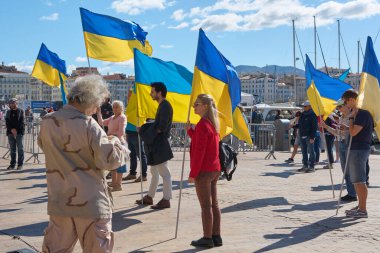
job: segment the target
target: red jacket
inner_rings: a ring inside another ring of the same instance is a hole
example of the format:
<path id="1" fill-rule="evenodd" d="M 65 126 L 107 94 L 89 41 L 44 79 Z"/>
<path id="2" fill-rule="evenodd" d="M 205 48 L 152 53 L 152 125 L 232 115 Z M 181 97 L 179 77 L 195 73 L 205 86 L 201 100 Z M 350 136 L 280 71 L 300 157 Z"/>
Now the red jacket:
<path id="1" fill-rule="evenodd" d="M 195 178 L 199 175 L 200 172 L 205 172 L 220 171 L 219 150 L 219 136 L 215 128 L 209 120 L 202 118 L 196 125 L 195 129 L 189 129 L 187 134 L 191 137 L 190 156 L 190 177 Z"/>

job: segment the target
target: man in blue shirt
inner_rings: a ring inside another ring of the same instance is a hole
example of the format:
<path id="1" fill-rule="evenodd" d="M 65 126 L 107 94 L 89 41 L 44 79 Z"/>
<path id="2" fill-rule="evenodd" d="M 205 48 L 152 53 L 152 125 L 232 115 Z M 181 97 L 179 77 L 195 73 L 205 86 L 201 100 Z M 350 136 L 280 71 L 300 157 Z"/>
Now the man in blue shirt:
<path id="1" fill-rule="evenodd" d="M 366 204 L 368 192 L 366 184 L 366 162 L 369 158 L 371 141 L 373 128 L 374 125 L 372 116 L 368 111 L 357 108 L 357 101 L 358 95 L 356 91 L 352 90 L 348 90 L 341 96 L 345 104 L 352 110 L 349 116 L 349 132 L 352 139 L 351 143 L 351 147 L 349 151 L 348 164 L 347 168 L 350 174 L 351 180 L 355 188 L 359 202 L 358 206 L 350 210 L 346 210 L 346 216 L 354 218 L 367 218 L 368 214 L 366 208 Z"/>

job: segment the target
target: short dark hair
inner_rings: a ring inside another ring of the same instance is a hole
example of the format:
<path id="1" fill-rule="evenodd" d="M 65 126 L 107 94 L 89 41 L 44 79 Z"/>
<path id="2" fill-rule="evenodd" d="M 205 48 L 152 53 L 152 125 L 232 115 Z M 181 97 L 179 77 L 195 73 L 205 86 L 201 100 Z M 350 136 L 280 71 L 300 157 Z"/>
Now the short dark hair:
<path id="1" fill-rule="evenodd" d="M 161 92 L 162 97 L 164 97 L 165 98 L 167 93 L 167 89 L 164 83 L 162 82 L 153 82 L 152 84 L 151 82 L 151 87 L 153 87 L 154 88 L 156 92 Z"/>
<path id="2" fill-rule="evenodd" d="M 352 98 L 357 99 L 358 95 L 358 94 L 355 90 L 351 89 L 350 89 L 346 91 L 345 91 L 342 96 L 342 100 L 343 98 L 344 100 Z"/>

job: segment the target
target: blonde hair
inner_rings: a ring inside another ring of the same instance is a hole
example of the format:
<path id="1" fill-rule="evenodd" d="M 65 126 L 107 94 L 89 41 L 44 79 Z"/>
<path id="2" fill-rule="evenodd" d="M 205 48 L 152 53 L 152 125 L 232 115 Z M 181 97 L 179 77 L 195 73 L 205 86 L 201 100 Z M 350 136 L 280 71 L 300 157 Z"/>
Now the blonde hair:
<path id="1" fill-rule="evenodd" d="M 210 120 L 213 125 L 218 133 L 220 132 L 220 126 L 219 122 L 218 113 L 214 100 L 211 95 L 205 94 L 199 94 L 197 98 L 202 104 L 207 105 L 207 110 L 205 114 L 205 117 Z"/>

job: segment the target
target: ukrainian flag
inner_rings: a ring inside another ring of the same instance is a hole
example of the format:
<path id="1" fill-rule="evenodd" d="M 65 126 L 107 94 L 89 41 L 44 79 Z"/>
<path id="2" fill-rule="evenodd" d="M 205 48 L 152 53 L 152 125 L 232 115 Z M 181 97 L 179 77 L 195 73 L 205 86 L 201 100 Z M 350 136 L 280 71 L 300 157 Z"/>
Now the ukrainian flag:
<path id="1" fill-rule="evenodd" d="M 335 102 L 340 99 L 343 93 L 347 90 L 352 88 L 351 86 L 338 79 L 333 78 L 326 74 L 314 68 L 308 56 L 306 54 L 306 68 L 305 68 L 307 96 L 311 104 L 312 108 L 314 112 L 317 116 L 322 116 L 327 117 L 333 112 L 336 107 Z"/>
<path id="2" fill-rule="evenodd" d="M 249 129 L 248 128 L 247 122 L 246 122 L 242 113 L 239 108 L 236 108 L 233 114 L 233 129 L 232 134 L 240 140 L 244 141 L 248 144 L 251 145 L 253 144 L 252 141 Z"/>
<path id="3" fill-rule="evenodd" d="M 358 101 L 358 107 L 362 109 L 366 110 L 370 112 L 373 118 L 375 125 L 375 130 L 378 136 L 380 136 L 380 89 L 379 85 L 380 81 L 380 66 L 373 47 L 372 39 L 368 36 L 367 40 L 366 49 L 361 77 Z"/>
<path id="4" fill-rule="evenodd" d="M 42 81 L 51 86 L 55 87 L 60 86 L 62 97 L 63 104 L 66 104 L 66 94 L 67 92 L 65 82 L 68 76 L 66 73 L 66 65 L 64 60 L 61 60 L 57 54 L 52 52 L 46 47 L 42 42 L 40 50 L 38 55 L 31 75 L 36 78 Z"/>
<path id="5" fill-rule="evenodd" d="M 220 137 L 222 138 L 232 132 L 233 128 L 233 118 L 232 114 L 236 107 L 240 103 L 241 97 L 241 93 L 240 80 L 233 66 L 218 50 L 206 36 L 203 30 L 200 28 L 199 35 L 197 53 L 194 71 L 192 95 L 192 102 L 194 102 L 199 94 L 208 94 L 212 96 L 216 102 L 216 106 L 219 112 L 220 128 Z"/>
<path id="6" fill-rule="evenodd" d="M 136 23 L 129 21 L 124 21 L 110 16 L 98 14 L 82 8 L 80 8 L 85 43 L 88 57 L 100 60 L 116 62 L 125 61 L 133 58 L 133 49 L 135 48 L 148 55 L 152 55 L 152 48 L 146 38 L 147 33 Z"/>
<path id="7" fill-rule="evenodd" d="M 136 50 L 135 51 L 134 57 L 135 75 L 135 82 L 138 117 L 143 118 L 154 118 L 158 107 L 158 103 L 152 100 L 150 94 L 152 82 L 163 82 L 166 86 L 168 92 L 166 98 L 169 101 L 173 108 L 173 122 L 186 123 L 188 119 L 188 114 L 190 103 L 192 73 L 184 67 L 173 62 L 166 62 L 156 58 L 152 58 Z M 199 121 L 199 117 L 191 109 L 190 114 L 190 122 L 194 124 Z"/>

